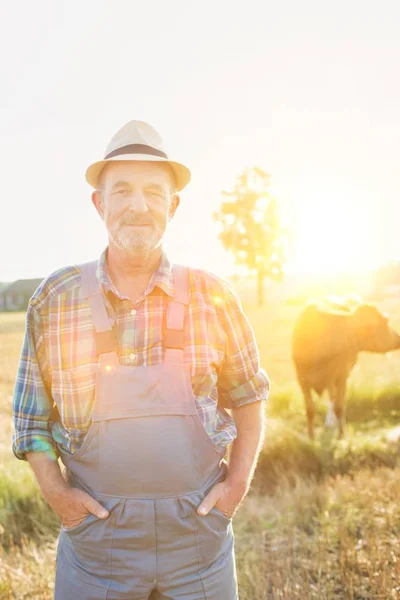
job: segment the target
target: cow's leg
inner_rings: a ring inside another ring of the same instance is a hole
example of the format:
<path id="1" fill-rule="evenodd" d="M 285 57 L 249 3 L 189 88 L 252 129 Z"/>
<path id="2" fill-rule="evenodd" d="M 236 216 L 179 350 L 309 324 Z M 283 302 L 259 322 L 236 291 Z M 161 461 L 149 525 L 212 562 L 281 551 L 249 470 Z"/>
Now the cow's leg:
<path id="1" fill-rule="evenodd" d="M 344 429 L 344 412 L 346 389 L 346 376 L 337 381 L 336 386 L 336 394 L 334 406 L 334 410 L 338 421 L 338 437 L 339 439 L 343 437 Z"/>
<path id="2" fill-rule="evenodd" d="M 314 438 L 314 430 L 313 425 L 315 414 L 315 409 L 314 402 L 312 396 L 312 392 L 310 386 L 305 383 L 302 383 L 301 386 L 304 397 L 306 410 L 307 419 L 308 427 L 308 433 L 311 440 L 315 439 Z"/>
<path id="3" fill-rule="evenodd" d="M 325 427 L 336 427 L 338 421 L 336 416 L 335 409 L 337 393 L 337 387 L 335 383 L 332 383 L 328 388 L 328 409 L 325 420 Z"/>

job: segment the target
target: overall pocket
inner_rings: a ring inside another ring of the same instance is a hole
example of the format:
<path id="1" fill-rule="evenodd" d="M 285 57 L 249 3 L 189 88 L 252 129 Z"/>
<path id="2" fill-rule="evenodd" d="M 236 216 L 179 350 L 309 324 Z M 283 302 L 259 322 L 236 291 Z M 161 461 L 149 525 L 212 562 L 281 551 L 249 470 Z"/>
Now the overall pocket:
<path id="1" fill-rule="evenodd" d="M 89 514 L 85 516 L 81 522 L 74 526 L 70 527 L 65 527 L 62 523 L 62 530 L 67 533 L 74 533 L 84 528 L 87 523 L 91 520 L 91 517 L 94 517 L 94 519 L 98 519 L 91 513 L 89 513 Z"/>
<path id="2" fill-rule="evenodd" d="M 206 569 L 211 565 L 218 561 L 221 557 L 230 552 L 233 544 L 233 535 L 232 520 L 227 517 L 217 509 L 214 506 L 207 515 L 202 516 L 197 513 L 197 509 L 204 497 L 203 493 L 199 492 L 178 498 L 183 510 L 184 518 L 188 519 L 192 525 L 194 536 L 194 541 L 197 545 L 199 560 L 199 570 Z"/>
<path id="3" fill-rule="evenodd" d="M 95 497 L 109 512 L 109 516 L 103 520 L 91 513 L 82 521 L 77 525 L 71 528 L 66 528 L 62 525 L 62 535 L 67 537 L 66 550 L 69 554 L 68 563 L 77 565 L 79 568 L 91 573 L 97 573 L 104 569 L 106 571 L 109 567 L 110 559 L 112 534 L 118 513 L 118 507 L 121 503 L 121 499 L 117 498 L 105 498 Z"/>

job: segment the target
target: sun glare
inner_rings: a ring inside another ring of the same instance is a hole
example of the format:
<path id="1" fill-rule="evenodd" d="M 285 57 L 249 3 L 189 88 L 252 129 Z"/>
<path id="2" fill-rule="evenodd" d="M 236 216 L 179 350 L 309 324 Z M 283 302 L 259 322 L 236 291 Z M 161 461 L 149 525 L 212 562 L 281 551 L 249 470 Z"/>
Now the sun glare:
<path id="1" fill-rule="evenodd" d="M 371 218 L 370 213 L 360 197 L 350 190 L 332 190 L 330 191 L 310 191 L 305 196 L 298 199 L 296 220 L 293 264 L 295 271 L 307 273 L 329 273 L 333 274 L 350 271 L 367 269 L 371 260 Z"/>

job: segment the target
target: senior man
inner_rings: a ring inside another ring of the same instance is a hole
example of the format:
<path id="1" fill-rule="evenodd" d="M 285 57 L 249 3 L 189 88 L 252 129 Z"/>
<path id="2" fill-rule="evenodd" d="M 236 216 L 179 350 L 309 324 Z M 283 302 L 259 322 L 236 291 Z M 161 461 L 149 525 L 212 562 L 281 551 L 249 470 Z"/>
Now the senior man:
<path id="1" fill-rule="evenodd" d="M 180 203 L 179 193 L 190 181 L 190 172 L 183 164 L 169 159 L 157 131 L 142 121 L 130 121 L 113 136 L 102 159 L 86 170 L 86 179 L 93 188 L 92 201 L 108 231 L 108 244 L 98 261 L 62 268 L 45 279 L 33 295 L 28 308 L 25 337 L 14 392 L 14 455 L 29 461 L 46 501 L 61 519 L 56 562 L 55 600 L 143 599 L 196 600 L 236 600 L 237 595 L 232 518 L 248 490 L 263 437 L 263 401 L 268 395 L 268 377 L 260 365 L 254 334 L 230 285 L 207 271 L 171 264 L 162 248 L 164 234 Z M 228 444 L 232 443 L 229 462 L 224 459 Z"/>

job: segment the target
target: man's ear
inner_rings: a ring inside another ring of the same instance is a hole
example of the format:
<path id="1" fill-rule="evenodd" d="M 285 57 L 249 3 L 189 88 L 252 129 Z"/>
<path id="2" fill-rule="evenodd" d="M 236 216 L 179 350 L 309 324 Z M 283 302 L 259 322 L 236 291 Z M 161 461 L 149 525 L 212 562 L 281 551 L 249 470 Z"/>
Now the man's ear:
<path id="1" fill-rule="evenodd" d="M 169 210 L 169 220 L 171 220 L 175 214 L 176 211 L 180 203 L 180 196 L 176 193 L 175 192 L 172 196 L 171 202 Z"/>
<path id="2" fill-rule="evenodd" d="M 101 199 L 101 195 L 99 191 L 96 190 L 92 192 L 91 199 L 92 202 L 101 218 L 103 219 L 104 217 L 104 207 Z"/>

